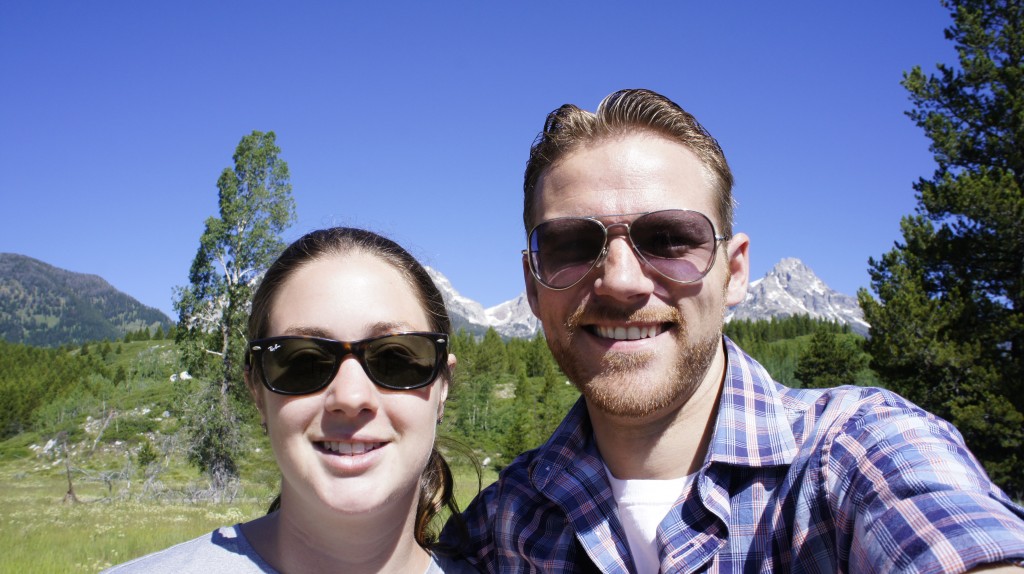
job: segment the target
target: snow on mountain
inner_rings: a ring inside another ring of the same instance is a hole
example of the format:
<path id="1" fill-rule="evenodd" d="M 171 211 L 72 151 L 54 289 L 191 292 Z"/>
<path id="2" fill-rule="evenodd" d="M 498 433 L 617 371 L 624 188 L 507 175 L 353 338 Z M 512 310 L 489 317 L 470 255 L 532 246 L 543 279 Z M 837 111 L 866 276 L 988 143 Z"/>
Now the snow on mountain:
<path id="1" fill-rule="evenodd" d="M 829 287 L 798 259 L 788 258 L 782 260 L 771 269 L 766 276 L 750 283 L 744 302 L 730 309 L 725 320 L 742 319 L 756 320 L 774 317 L 784 317 L 802 314 L 818 319 L 830 320 L 849 325 L 854 332 L 866 336 L 869 327 L 855 297 L 836 292 Z"/>
<path id="2" fill-rule="evenodd" d="M 461 328 L 474 335 L 483 335 L 489 327 L 493 327 L 502 336 L 508 338 L 531 338 L 539 329 L 539 322 L 532 313 L 526 298 L 525 292 L 514 299 L 486 309 L 479 303 L 463 296 L 453 287 L 449 279 L 435 269 L 427 267 L 428 272 L 442 294 L 452 320 L 453 330 L 457 331 Z"/>
<path id="3" fill-rule="evenodd" d="M 522 338 L 531 338 L 539 331 L 540 323 L 534 315 L 524 292 L 514 299 L 485 310 L 489 325 L 494 327 L 498 333 L 505 337 Z"/>
<path id="4" fill-rule="evenodd" d="M 764 277 L 750 283 L 745 301 L 729 310 L 726 320 L 739 319 L 756 320 L 805 314 L 811 317 L 849 324 L 854 332 L 866 335 L 869 327 L 855 298 L 832 290 L 805 265 L 799 259 L 787 258 L 781 261 Z M 460 294 L 442 273 L 428 267 L 428 272 L 442 293 L 450 314 L 455 332 L 461 328 L 474 335 L 483 335 L 491 326 L 504 338 L 531 338 L 540 330 L 540 324 L 530 309 L 525 292 L 514 299 L 486 309 L 479 303 Z"/>

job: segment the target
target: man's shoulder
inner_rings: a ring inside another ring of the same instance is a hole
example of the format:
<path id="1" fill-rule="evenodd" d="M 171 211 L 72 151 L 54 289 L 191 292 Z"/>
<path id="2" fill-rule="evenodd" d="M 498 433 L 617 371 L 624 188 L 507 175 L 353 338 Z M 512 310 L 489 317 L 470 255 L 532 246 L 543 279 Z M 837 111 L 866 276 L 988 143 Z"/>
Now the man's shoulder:
<path id="1" fill-rule="evenodd" d="M 823 388 L 790 387 L 774 380 L 764 367 L 736 344 L 726 338 L 729 355 L 731 378 L 729 391 L 747 402 L 752 394 L 766 402 L 776 404 L 783 409 L 791 420 L 810 414 L 820 414 L 827 411 L 830 415 L 851 418 L 882 412 L 903 412 L 917 416 L 934 417 L 911 401 L 887 389 L 876 387 L 846 385 Z"/>

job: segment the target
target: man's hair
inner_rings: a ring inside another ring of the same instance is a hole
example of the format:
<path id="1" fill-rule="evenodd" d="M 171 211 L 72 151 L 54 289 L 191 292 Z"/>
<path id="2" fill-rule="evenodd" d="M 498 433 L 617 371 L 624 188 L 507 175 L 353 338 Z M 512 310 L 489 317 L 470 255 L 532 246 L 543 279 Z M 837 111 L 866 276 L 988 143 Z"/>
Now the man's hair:
<path id="1" fill-rule="evenodd" d="M 571 104 L 562 105 L 547 116 L 543 130 L 533 142 L 524 176 L 524 224 L 528 234 L 532 226 L 538 181 L 545 171 L 567 156 L 583 147 L 606 140 L 627 135 L 647 132 L 661 136 L 683 145 L 696 155 L 706 169 L 716 200 L 717 213 L 708 215 L 718 218 L 719 233 L 728 237 L 732 234 L 733 200 L 732 195 L 733 177 L 720 145 L 695 118 L 670 99 L 652 91 L 643 89 L 626 89 L 610 94 L 599 105 L 594 114 Z"/>

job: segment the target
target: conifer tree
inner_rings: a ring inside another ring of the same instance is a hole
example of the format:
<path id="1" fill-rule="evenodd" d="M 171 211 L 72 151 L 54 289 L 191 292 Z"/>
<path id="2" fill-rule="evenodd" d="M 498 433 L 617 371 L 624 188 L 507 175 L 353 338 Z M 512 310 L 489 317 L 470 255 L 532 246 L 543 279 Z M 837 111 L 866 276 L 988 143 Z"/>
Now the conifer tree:
<path id="1" fill-rule="evenodd" d="M 855 385 L 858 371 L 862 368 L 861 352 L 830 329 L 823 328 L 816 331 L 811 337 L 810 343 L 799 355 L 794 373 L 795 378 L 808 388 L 824 388 L 842 385 Z"/>
<path id="2" fill-rule="evenodd" d="M 477 372 L 494 378 L 509 371 L 509 363 L 505 344 L 495 329 L 491 326 L 486 332 L 482 341 L 477 350 Z"/>
<path id="3" fill-rule="evenodd" d="M 936 75 L 928 75 L 918 66 L 904 76 L 902 84 L 909 91 L 913 109 L 907 114 L 929 136 L 937 167 L 931 177 L 917 181 L 917 213 L 902 220 L 902 241 L 878 260 L 870 260 L 871 285 L 877 299 L 863 289 L 858 296 L 872 329 L 867 349 L 873 358 L 872 366 L 893 389 L 955 424 L 995 481 L 1014 496 L 1024 495 L 1024 232 L 1024 3 L 1012 0 L 946 0 L 954 22 L 944 33 L 956 46 L 960 65 L 939 64 Z"/>
<path id="4" fill-rule="evenodd" d="M 538 439 L 539 430 L 538 425 L 537 393 L 535 387 L 525 373 L 519 376 L 516 383 L 511 426 L 503 436 L 503 446 L 507 460 L 511 461 L 519 454 L 539 444 Z"/>
<path id="5" fill-rule="evenodd" d="M 189 422 L 189 458 L 211 477 L 216 488 L 237 475 L 235 460 L 241 439 L 231 397 L 244 395 L 242 373 L 246 325 L 251 297 L 259 278 L 283 247 L 281 233 L 296 219 L 287 163 L 280 159 L 274 132 L 255 131 L 241 139 L 234 154 L 234 169 L 225 168 L 218 181 L 219 217 L 208 217 L 190 273 L 190 284 L 178 290 L 175 307 L 179 314 L 176 338 L 186 368 L 194 377 L 207 382 L 194 402 Z"/>

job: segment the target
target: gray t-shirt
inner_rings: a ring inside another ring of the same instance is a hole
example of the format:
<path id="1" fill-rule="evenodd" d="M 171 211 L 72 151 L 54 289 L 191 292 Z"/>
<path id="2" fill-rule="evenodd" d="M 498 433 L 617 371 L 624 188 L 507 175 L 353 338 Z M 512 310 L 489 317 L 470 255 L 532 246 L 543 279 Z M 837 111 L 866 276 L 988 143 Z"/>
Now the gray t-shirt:
<path id="1" fill-rule="evenodd" d="M 239 525 L 220 528 L 209 534 L 107 569 L 100 574 L 171 573 L 209 574 L 213 572 L 236 574 L 280 574 L 260 557 L 243 534 Z M 435 556 L 424 574 L 435 574 L 472 572 L 471 567 L 463 564 L 449 564 L 441 557 Z M 444 569 L 438 562 L 446 563 Z"/>

